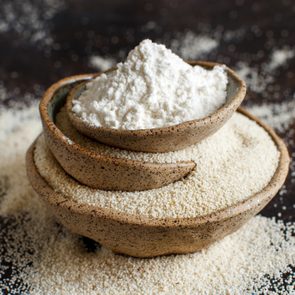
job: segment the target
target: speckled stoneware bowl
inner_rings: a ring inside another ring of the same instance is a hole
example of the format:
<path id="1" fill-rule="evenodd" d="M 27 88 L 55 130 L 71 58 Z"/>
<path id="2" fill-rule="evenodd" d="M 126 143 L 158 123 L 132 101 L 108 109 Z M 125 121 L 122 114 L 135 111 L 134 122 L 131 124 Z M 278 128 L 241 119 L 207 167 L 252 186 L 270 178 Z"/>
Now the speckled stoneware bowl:
<path id="1" fill-rule="evenodd" d="M 65 104 L 67 95 L 72 88 L 80 82 L 89 80 L 96 75 L 91 74 L 86 75 L 79 75 L 66 78 L 56 83 L 49 88 L 44 95 L 40 103 L 40 114 L 46 143 L 56 159 L 67 173 L 82 183 L 94 188 L 109 190 L 136 191 L 158 188 L 183 178 L 195 168 L 195 163 L 191 161 L 184 161 L 175 163 L 167 164 L 152 163 L 103 155 L 85 148 L 78 144 L 69 140 L 55 124 L 55 117 L 61 107 Z"/>
<path id="2" fill-rule="evenodd" d="M 150 257 L 175 253 L 189 253 L 197 251 L 208 246 L 214 242 L 235 231 L 256 214 L 274 197 L 284 182 L 287 175 L 290 160 L 286 147 L 281 139 L 268 127 L 246 112 L 241 110 L 242 113 L 262 126 L 270 135 L 280 152 L 280 158 L 278 167 L 269 184 L 261 191 L 235 205 L 202 217 L 190 218 L 171 218 L 153 219 L 136 215 L 130 215 L 88 204 L 79 204 L 54 191 L 40 175 L 35 165 L 33 156 L 35 144 L 34 142 L 27 153 L 27 173 L 32 186 L 52 211 L 58 221 L 73 232 L 90 238 L 115 252 L 138 257 Z"/>
<path id="3" fill-rule="evenodd" d="M 152 152 L 165 152 L 179 150 L 196 143 L 211 135 L 224 125 L 226 121 L 230 118 L 235 110 L 239 107 L 245 96 L 246 92 L 246 84 L 238 77 L 234 71 L 226 67 L 228 78 L 227 96 L 226 103 L 212 114 L 201 119 L 188 121 L 175 125 L 161 128 L 134 130 L 126 130 L 92 126 L 85 122 L 72 111 L 73 100 L 77 99 L 85 89 L 85 83 L 82 83 L 71 90 L 67 100 L 67 110 L 71 123 L 82 133 L 92 138 L 109 145 L 133 151 Z M 189 62 L 193 65 L 198 65 L 210 70 L 218 64 L 212 62 Z"/>

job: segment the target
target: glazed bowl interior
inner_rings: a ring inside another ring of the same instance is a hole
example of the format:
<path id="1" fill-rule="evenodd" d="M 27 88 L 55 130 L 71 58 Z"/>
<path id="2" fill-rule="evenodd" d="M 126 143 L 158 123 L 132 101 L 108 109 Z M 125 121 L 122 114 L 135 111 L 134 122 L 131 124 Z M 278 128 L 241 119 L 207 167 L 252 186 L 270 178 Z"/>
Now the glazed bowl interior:
<path id="1" fill-rule="evenodd" d="M 49 117 L 52 122 L 55 122 L 56 115 L 57 115 L 61 108 L 65 105 L 67 97 L 68 94 L 71 89 L 81 83 L 78 81 L 76 82 L 71 82 L 73 83 L 63 85 L 55 91 L 54 96 L 53 94 L 49 102 L 46 106 L 47 112 Z M 85 80 L 90 80 L 88 79 L 85 76 Z"/>

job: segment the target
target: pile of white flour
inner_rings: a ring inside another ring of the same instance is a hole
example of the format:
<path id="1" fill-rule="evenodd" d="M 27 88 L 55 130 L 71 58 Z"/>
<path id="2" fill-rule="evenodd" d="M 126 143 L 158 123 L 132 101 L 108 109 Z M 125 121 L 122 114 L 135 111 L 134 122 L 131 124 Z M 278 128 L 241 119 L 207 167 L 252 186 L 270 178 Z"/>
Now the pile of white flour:
<path id="1" fill-rule="evenodd" d="M 199 66 L 192 67 L 163 45 L 156 44 L 149 40 L 144 40 L 128 54 L 126 61 L 117 65 L 117 69 L 107 74 L 103 74 L 87 84 L 86 89 L 78 99 L 74 101 L 73 111 L 86 122 L 94 126 L 133 130 L 140 129 L 154 128 L 178 124 L 185 121 L 202 118 L 210 114 L 223 105 L 226 99 L 226 89 L 228 81 L 226 72 L 223 66 L 216 66 L 211 70 L 206 70 Z"/>

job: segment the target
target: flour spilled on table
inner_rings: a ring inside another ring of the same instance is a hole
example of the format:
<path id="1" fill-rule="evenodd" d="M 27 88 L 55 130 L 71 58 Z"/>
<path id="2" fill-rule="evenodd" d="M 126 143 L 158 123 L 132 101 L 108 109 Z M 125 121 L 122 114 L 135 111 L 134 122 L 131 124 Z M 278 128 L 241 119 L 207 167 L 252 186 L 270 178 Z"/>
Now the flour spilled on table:
<path id="1" fill-rule="evenodd" d="M 25 293 L 28 289 L 33 294 L 96 294 L 101 292 L 112 293 L 142 293 L 146 290 L 153 290 L 158 294 L 191 293 L 205 294 L 210 290 L 219 293 L 239 293 L 250 294 L 260 288 L 266 292 L 278 292 L 285 282 L 291 286 L 293 278 L 289 265 L 295 265 L 295 241 L 293 237 L 295 226 L 259 216 L 255 217 L 237 232 L 227 237 L 206 250 L 193 254 L 161 257 L 153 259 L 137 259 L 116 255 L 94 243 L 90 243 L 87 248 L 79 236 L 73 235 L 57 224 L 29 185 L 25 171 L 25 151 L 40 130 L 36 104 L 31 107 L 21 110 L 5 110 L 1 112 L 0 122 L 7 122 L 1 130 L 0 149 L 1 153 L 0 170 L 1 188 L 0 195 L 1 233 L 0 252 L 1 258 L 0 280 L 2 289 L 12 293 Z M 270 282 L 274 279 L 278 282 L 273 290 Z M 5 279 L 12 270 L 11 279 Z M 282 278 L 281 272 L 290 273 Z"/>
<path id="2" fill-rule="evenodd" d="M 277 48 L 273 50 L 267 62 L 264 63 L 258 67 L 252 66 L 246 62 L 242 61 L 237 63 L 236 68 L 238 73 L 242 79 L 244 79 L 250 90 L 260 94 L 267 91 L 271 83 L 275 82 L 275 74 L 277 70 L 281 67 L 285 66 L 289 60 L 295 56 L 295 50 L 288 47 L 284 47 L 282 48 Z"/>
<path id="3" fill-rule="evenodd" d="M 12 32 L 16 34 L 20 39 L 43 48 L 53 44 L 54 41 L 49 28 L 49 23 L 51 19 L 63 9 L 65 4 L 64 1 L 52 0 L 46 0 L 38 1 L 27 0 L 23 1 L 5 1 L 1 4 L 0 17 L 0 33 Z"/>

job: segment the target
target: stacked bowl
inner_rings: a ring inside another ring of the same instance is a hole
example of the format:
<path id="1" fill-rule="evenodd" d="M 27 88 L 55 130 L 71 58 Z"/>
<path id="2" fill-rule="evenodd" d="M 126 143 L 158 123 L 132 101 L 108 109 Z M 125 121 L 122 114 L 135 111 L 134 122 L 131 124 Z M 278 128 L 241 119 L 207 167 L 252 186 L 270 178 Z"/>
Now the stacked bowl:
<path id="1" fill-rule="evenodd" d="M 97 128 L 86 125 L 71 111 L 72 103 L 85 88 L 85 82 L 95 78 L 98 74 L 79 75 L 63 79 L 50 87 L 46 92 L 40 103 L 40 111 L 43 128 L 43 132 L 27 151 L 27 172 L 32 186 L 52 211 L 60 223 L 75 233 L 91 238 L 115 252 L 138 257 L 150 257 L 168 254 L 188 253 L 200 250 L 236 230 L 250 218 L 261 210 L 275 195 L 284 182 L 288 172 L 289 158 L 285 145 L 273 130 L 244 110 L 239 107 L 244 98 L 246 91 L 245 83 L 231 70 L 226 68 L 229 80 L 226 103 L 213 114 L 202 119 L 190 121 L 170 127 L 130 131 L 104 128 Z M 151 162 L 135 159 L 120 157 L 115 152 L 106 154 L 94 149 L 83 143 L 83 138 L 93 146 L 97 143 L 121 149 L 128 153 L 167 153 L 183 149 L 197 144 L 216 133 L 232 116 L 236 111 L 255 122 L 270 136 L 280 154 L 278 165 L 270 181 L 263 189 L 236 203 L 205 215 L 190 217 L 151 217 L 144 214 L 132 214 L 93 204 L 78 202 L 50 185 L 42 176 L 36 165 L 34 155 L 37 143 L 42 139 L 57 163 L 67 175 L 82 185 L 92 189 L 117 193 L 155 190 L 184 179 L 197 168 L 193 160 L 178 161 L 171 163 Z M 68 136 L 56 121 L 61 110 L 71 129 L 80 139 L 76 141 Z M 199 65 L 207 69 L 213 68 L 217 64 L 207 62 L 193 62 L 192 65 Z"/>

